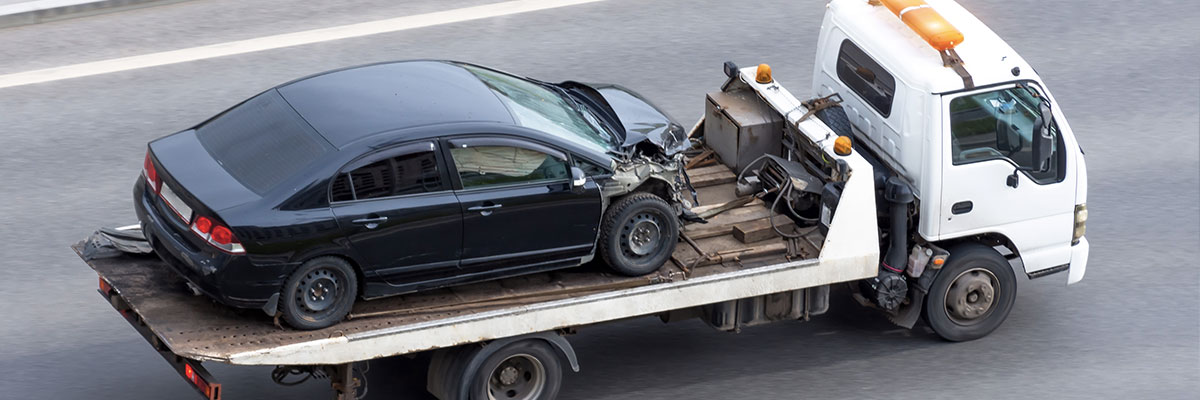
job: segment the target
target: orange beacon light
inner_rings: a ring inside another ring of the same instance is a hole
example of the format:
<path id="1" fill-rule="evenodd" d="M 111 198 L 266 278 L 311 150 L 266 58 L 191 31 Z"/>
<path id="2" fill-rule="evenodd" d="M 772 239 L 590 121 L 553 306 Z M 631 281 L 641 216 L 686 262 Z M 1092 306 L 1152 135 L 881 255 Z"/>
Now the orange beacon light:
<path id="1" fill-rule="evenodd" d="M 930 45 L 940 52 L 952 49 L 964 40 L 964 35 L 952 25 L 923 0 L 880 0 L 884 5 Z"/>

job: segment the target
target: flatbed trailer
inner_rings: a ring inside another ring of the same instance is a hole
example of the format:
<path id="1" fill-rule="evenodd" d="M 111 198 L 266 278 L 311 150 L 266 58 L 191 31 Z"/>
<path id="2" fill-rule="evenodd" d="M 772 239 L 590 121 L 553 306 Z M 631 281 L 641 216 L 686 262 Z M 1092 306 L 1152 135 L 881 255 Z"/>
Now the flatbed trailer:
<path id="1" fill-rule="evenodd" d="M 843 161 L 848 168 L 838 177 L 845 186 L 827 232 L 815 227 L 797 229 L 798 238 L 786 239 L 763 231 L 770 217 L 784 225 L 786 217 L 774 215 L 762 201 L 735 198 L 734 172 L 719 164 L 688 169 L 704 205 L 693 210 L 712 216 L 707 224 L 686 224 L 671 261 L 646 278 L 617 276 L 591 266 L 417 293 L 356 304 L 347 321 L 315 332 L 285 329 L 256 312 L 231 309 L 188 291 L 186 283 L 154 256 L 124 254 L 95 257 L 106 245 L 98 235 L 71 246 L 100 277 L 100 292 L 192 386 L 208 399 L 222 398 L 221 385 L 201 366 L 208 361 L 233 365 L 273 365 L 302 370 L 325 369 L 338 399 L 354 398 L 356 383 L 352 363 L 434 350 L 430 370 L 429 392 L 443 399 L 466 398 L 475 374 L 487 356 L 507 345 L 529 340 L 550 345 L 561 359 L 543 361 L 548 365 L 565 365 L 577 371 L 580 364 L 563 335 L 594 324 L 656 314 L 666 322 L 699 317 L 717 329 L 732 331 L 772 321 L 806 319 L 827 310 L 829 284 L 872 278 L 878 274 L 879 247 L 871 166 L 856 154 L 834 156 L 830 129 L 816 119 L 804 119 L 805 109 L 779 86 L 754 84 L 754 68 L 737 71 L 743 81 L 755 86 L 769 104 L 787 107 L 781 114 L 814 146 Z"/>

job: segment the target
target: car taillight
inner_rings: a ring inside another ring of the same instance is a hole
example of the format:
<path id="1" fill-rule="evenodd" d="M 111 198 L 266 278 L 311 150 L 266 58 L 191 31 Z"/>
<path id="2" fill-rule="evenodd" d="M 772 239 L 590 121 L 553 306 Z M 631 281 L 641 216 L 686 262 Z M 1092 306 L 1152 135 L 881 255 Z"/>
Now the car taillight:
<path id="1" fill-rule="evenodd" d="M 227 228 L 223 226 L 217 226 L 212 229 L 211 238 L 214 241 L 219 244 L 226 245 L 231 244 L 233 236 L 231 231 Z"/>
<path id="2" fill-rule="evenodd" d="M 211 232 L 213 225 L 212 221 L 206 217 L 202 216 L 199 216 L 194 223 L 193 226 L 197 231 L 200 235 L 208 234 Z"/>
<path id="3" fill-rule="evenodd" d="M 143 175 L 153 191 L 158 194 L 161 186 L 161 182 L 159 179 L 151 157 L 151 153 L 148 149 L 144 161 Z"/>
<path id="4" fill-rule="evenodd" d="M 234 254 L 245 254 L 244 248 L 238 239 L 233 234 L 231 229 L 205 216 L 197 216 L 191 226 L 191 230 L 209 244 L 227 253 Z"/>

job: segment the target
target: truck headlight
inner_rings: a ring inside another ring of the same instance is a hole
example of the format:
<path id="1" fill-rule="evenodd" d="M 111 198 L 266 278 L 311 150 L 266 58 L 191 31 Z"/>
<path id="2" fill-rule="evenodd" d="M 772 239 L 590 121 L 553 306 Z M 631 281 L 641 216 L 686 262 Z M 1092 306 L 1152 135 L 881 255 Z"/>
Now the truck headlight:
<path id="1" fill-rule="evenodd" d="M 1088 216 L 1086 204 L 1077 204 L 1075 208 L 1074 227 L 1072 245 L 1079 243 L 1080 239 L 1086 234 L 1086 223 Z"/>

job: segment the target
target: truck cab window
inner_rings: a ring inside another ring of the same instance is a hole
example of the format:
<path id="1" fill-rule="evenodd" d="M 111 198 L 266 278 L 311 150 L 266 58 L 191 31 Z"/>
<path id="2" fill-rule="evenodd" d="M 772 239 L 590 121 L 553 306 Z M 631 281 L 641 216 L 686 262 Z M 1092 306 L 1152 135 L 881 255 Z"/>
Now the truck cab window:
<path id="1" fill-rule="evenodd" d="M 383 159 L 340 175 L 333 181 L 331 201 L 340 201 L 359 200 L 400 195 L 421 193 L 439 190 L 441 184 L 434 151 L 421 151 Z"/>
<path id="2" fill-rule="evenodd" d="M 554 156 L 534 150 L 510 146 L 480 145 L 482 146 L 451 147 L 451 156 L 464 188 L 470 188 L 493 185 L 558 180 L 565 180 L 569 176 L 566 161 Z"/>
<path id="3" fill-rule="evenodd" d="M 951 141 L 953 165 L 960 165 L 996 159 L 1006 159 L 1023 168 L 1031 169 L 1028 173 L 1036 182 L 1043 183 L 1057 180 L 1060 168 L 1058 145 L 1058 129 L 1055 123 L 1050 124 L 1051 133 L 1055 138 L 1051 146 L 1051 161 L 1047 170 L 1040 171 L 1034 160 L 1032 140 L 1042 116 L 1039 107 L 1042 100 L 1024 88 L 1016 87 L 955 98 L 950 101 Z M 1044 118 L 1053 118 L 1048 115 Z"/>
<path id="4" fill-rule="evenodd" d="M 849 40 L 844 40 L 841 46 L 837 61 L 836 69 L 838 78 L 849 88 L 885 118 L 890 115 L 896 86 L 894 77 L 863 51 Z"/>

